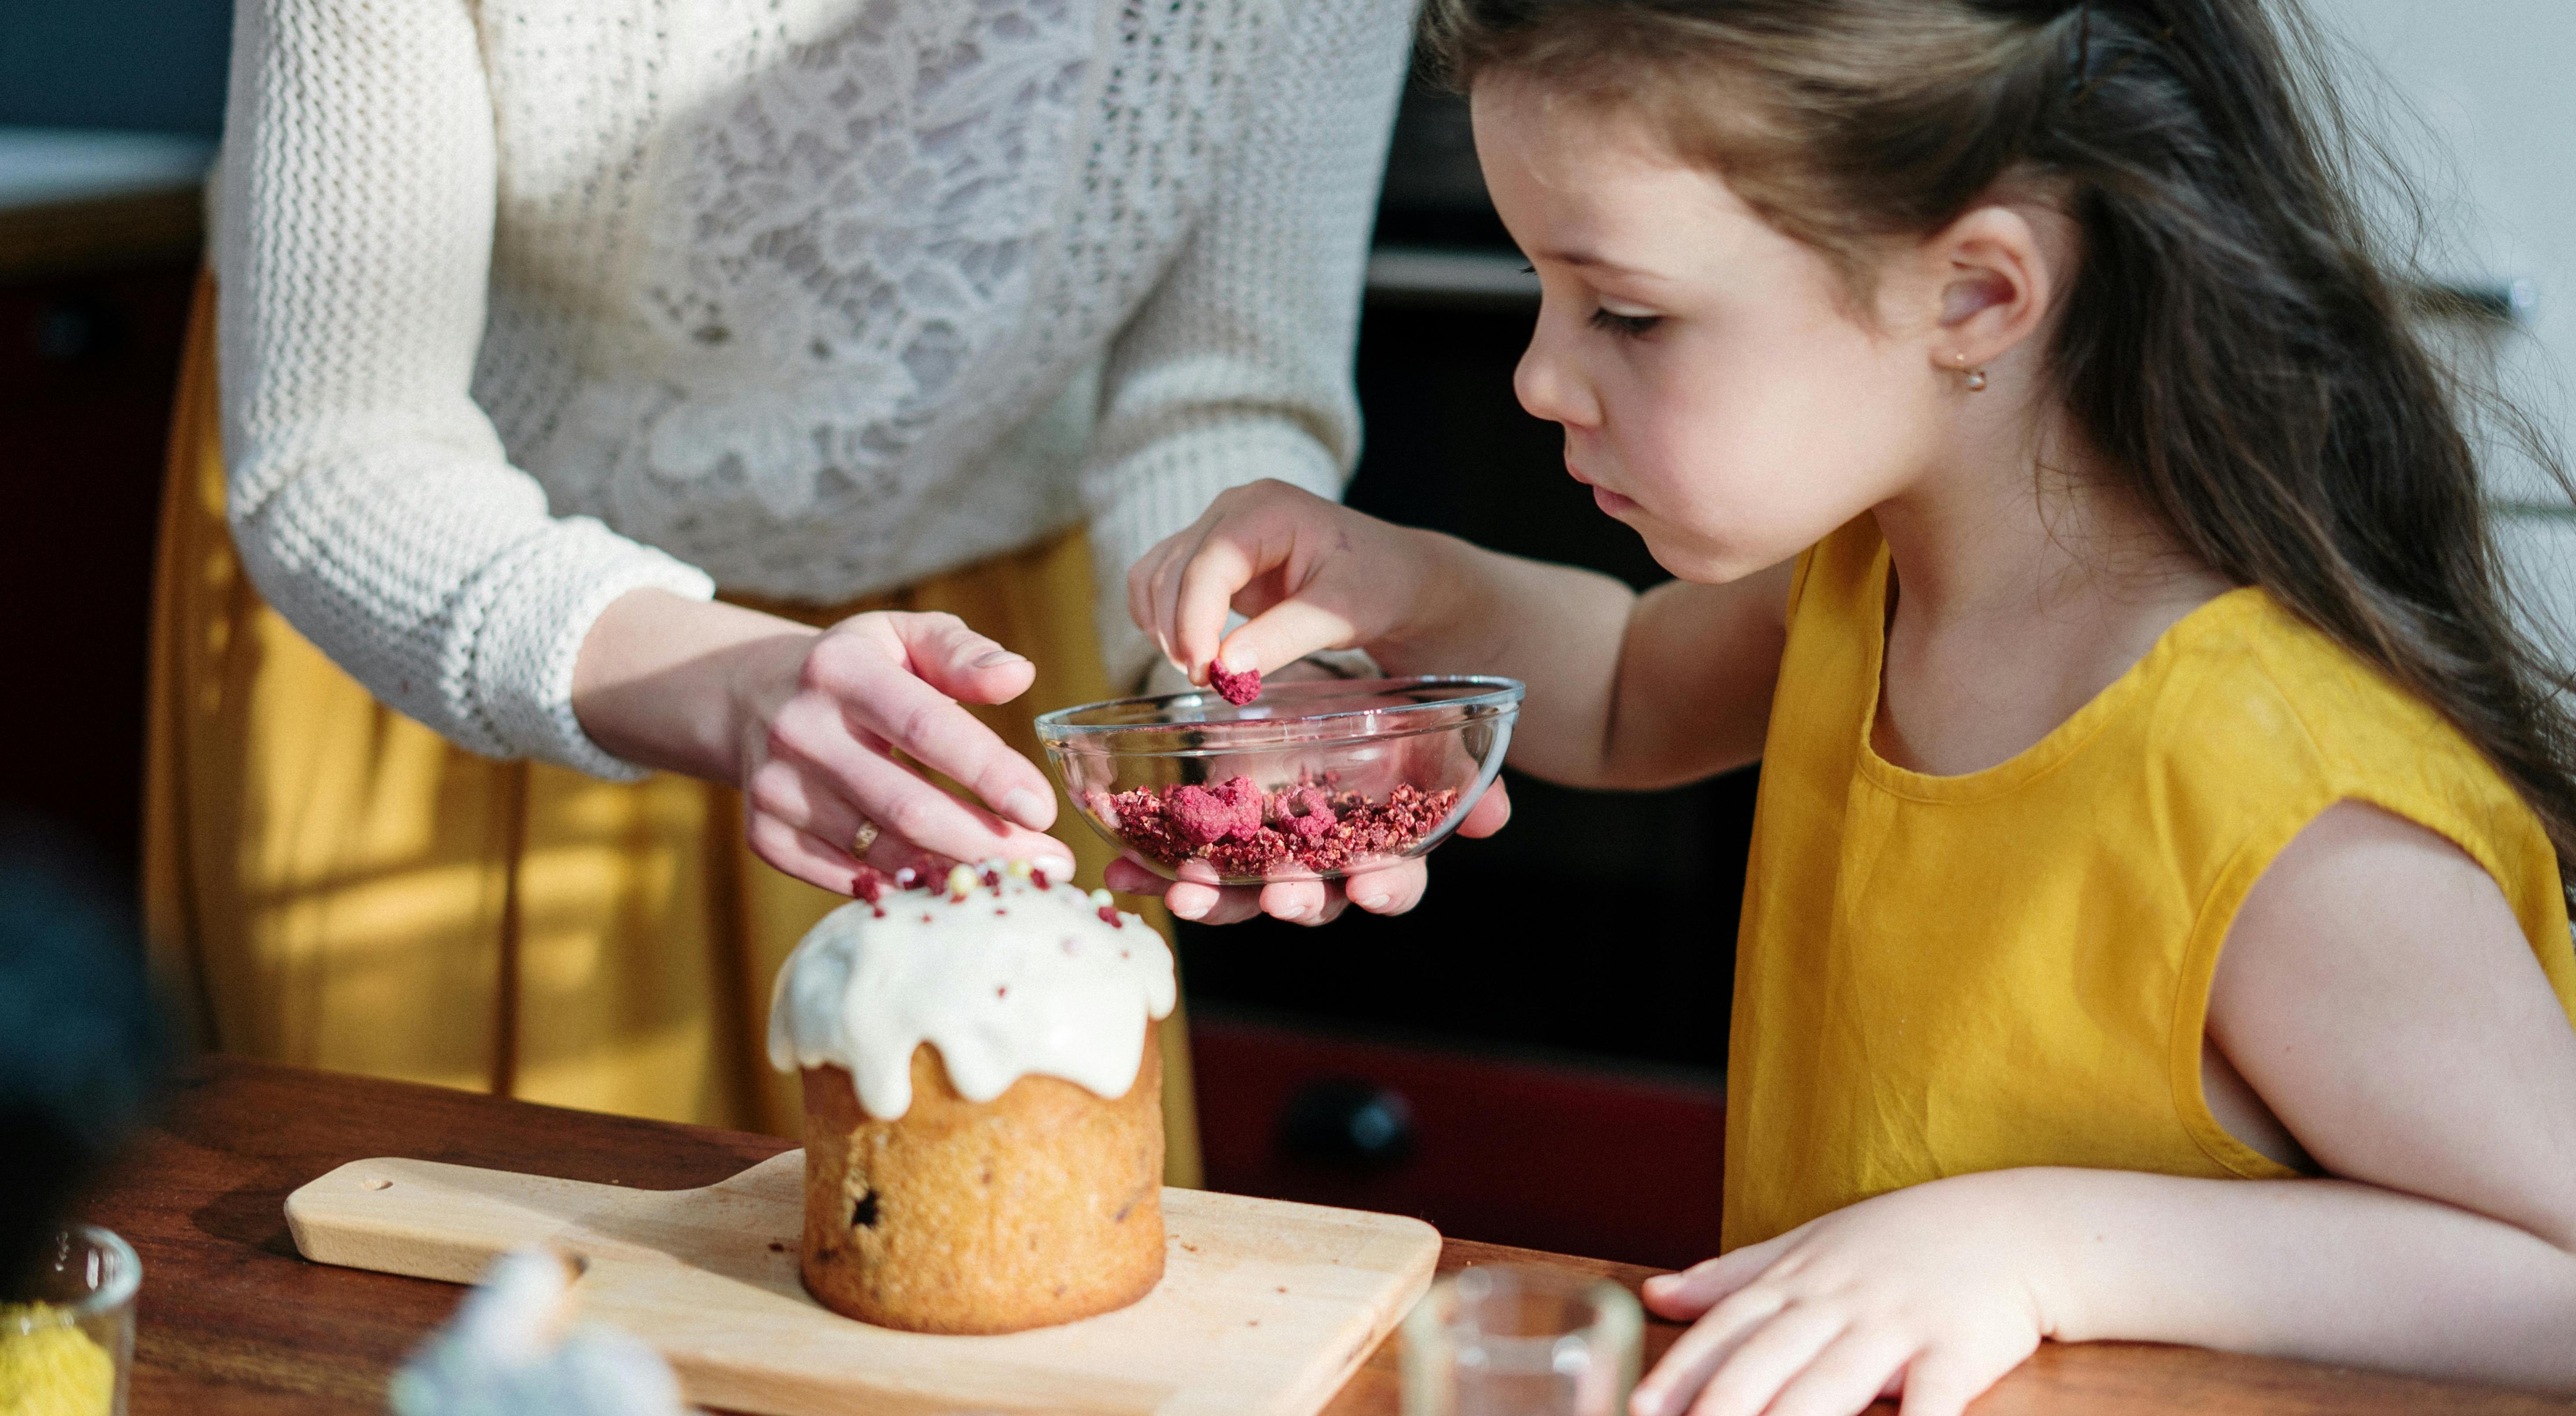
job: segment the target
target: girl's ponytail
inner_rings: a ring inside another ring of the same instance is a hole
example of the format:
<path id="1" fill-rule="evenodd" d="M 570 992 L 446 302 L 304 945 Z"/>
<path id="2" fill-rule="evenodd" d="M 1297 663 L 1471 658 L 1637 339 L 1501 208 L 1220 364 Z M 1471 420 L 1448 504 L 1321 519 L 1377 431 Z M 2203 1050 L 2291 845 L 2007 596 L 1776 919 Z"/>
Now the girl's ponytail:
<path id="1" fill-rule="evenodd" d="M 1707 163 L 1772 224 L 1832 257 L 1863 294 L 1875 246 L 1936 231 L 2000 189 L 2045 192 L 2081 223 L 2086 249 L 2052 353 L 2062 395 L 2095 441 L 2182 545 L 2237 584 L 2254 584 L 2445 715 L 2506 776 L 2541 819 L 2563 861 L 2576 859 L 2576 731 L 2548 656 L 2516 626 L 2462 414 L 2469 398 L 2420 343 L 2351 186 L 2363 148 L 2335 108 L 2320 45 L 2292 1 L 2221 0 L 1430 0 L 1429 35 L 1460 81 L 1500 66 L 1574 94 L 1647 107 L 1686 157 Z M 2524 424 L 2507 417 L 2564 491 L 2566 475 Z"/>

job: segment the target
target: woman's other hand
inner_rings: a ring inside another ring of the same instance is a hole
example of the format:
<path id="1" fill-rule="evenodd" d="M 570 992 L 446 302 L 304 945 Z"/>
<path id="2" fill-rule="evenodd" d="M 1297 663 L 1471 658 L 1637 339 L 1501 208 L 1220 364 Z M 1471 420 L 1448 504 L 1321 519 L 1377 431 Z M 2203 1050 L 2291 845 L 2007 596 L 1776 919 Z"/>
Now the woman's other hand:
<path id="1" fill-rule="evenodd" d="M 2030 1355 L 2047 1329 L 2037 1275 L 2042 1266 L 2026 1173 L 2007 1171 L 1956 1177 L 1894 1191 L 1819 1218 L 1777 1237 L 1645 1282 L 1645 1304 L 1661 1317 L 1695 1322 L 1635 1391 L 1633 1416 L 1853 1416 L 1881 1397 L 1901 1397 L 1901 1416 L 1952 1416 Z"/>
<path id="2" fill-rule="evenodd" d="M 821 631 L 755 611 L 643 589 L 617 599 L 588 633 L 576 666 L 573 702 L 583 727 L 604 749 L 629 761 L 734 784 L 744 792 L 747 836 L 756 855 L 787 874 L 841 894 L 852 892 L 858 858 L 851 848 L 872 824 L 869 862 L 889 870 L 947 860 L 1072 858 L 1068 848 L 1043 833 L 1055 821 L 1056 797 L 1043 773 L 960 704 L 1009 702 L 1032 685 L 1034 665 L 949 615 L 887 612 L 860 614 Z M 974 794 L 966 801 L 932 783 L 919 768 L 941 772 Z"/>

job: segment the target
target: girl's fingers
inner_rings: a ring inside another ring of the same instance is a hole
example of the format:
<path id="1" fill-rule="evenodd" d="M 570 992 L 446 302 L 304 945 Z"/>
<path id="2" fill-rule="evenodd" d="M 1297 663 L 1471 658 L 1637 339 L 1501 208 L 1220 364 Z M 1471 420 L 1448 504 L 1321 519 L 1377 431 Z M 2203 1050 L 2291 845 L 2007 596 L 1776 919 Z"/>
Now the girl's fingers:
<path id="1" fill-rule="evenodd" d="M 1915 1352 L 1914 1342 L 1883 1329 L 1873 1333 L 1848 1332 L 1831 1343 L 1782 1387 L 1765 1411 L 1765 1416 L 1854 1416 L 1875 1401 Z"/>
<path id="2" fill-rule="evenodd" d="M 1692 1416 L 1761 1416 L 1786 1385 L 1847 1331 L 1843 1315 L 1813 1307 L 1791 1306 L 1752 1326 L 1721 1356 L 1688 1409 Z M 1667 1388 L 1667 1411 L 1676 1415 L 1684 1409 L 1685 1390 Z"/>
<path id="3" fill-rule="evenodd" d="M 1326 885 L 1317 881 L 1287 881 L 1262 886 L 1259 892 L 1259 907 L 1262 912 L 1285 921 L 1304 924 L 1319 924 L 1332 917 L 1327 912 L 1330 901 Z"/>
<path id="4" fill-rule="evenodd" d="M 954 780 L 1003 815 L 1037 832 L 1052 826 L 1058 806 L 1044 774 L 974 716 L 906 667 L 863 650 L 832 652 L 829 635 L 809 659 L 809 679 L 836 701 L 847 720 Z M 955 856 L 937 843 L 906 831 L 918 843 Z M 856 796 L 865 811 L 872 800 L 863 789 Z M 895 827 L 898 823 L 869 812 L 882 826 Z"/>
<path id="5" fill-rule="evenodd" d="M 1389 915 L 1402 914 L 1415 907 L 1427 892 L 1428 872 L 1426 859 L 1401 861 L 1385 868 L 1353 874 L 1343 882 L 1343 892 L 1350 902 L 1368 912 Z"/>
<path id="6" fill-rule="evenodd" d="M 1130 569 L 1127 578 L 1127 607 L 1132 622 L 1154 639 L 1158 651 L 1167 659 L 1171 657 L 1169 638 L 1154 610 L 1155 600 L 1154 589 L 1168 556 L 1172 537 L 1148 550 Z"/>
<path id="7" fill-rule="evenodd" d="M 1908 1365 L 1903 1381 L 1899 1416 L 1961 1416 L 1967 1404 L 1985 1391 L 2001 1373 L 1990 1373 L 1963 1355 L 1949 1348 L 1934 1348 L 1919 1355 Z"/>
<path id="8" fill-rule="evenodd" d="M 1512 807 L 1504 778 L 1499 774 L 1457 827 L 1457 834 L 1470 838 L 1488 837 L 1500 831 L 1509 822 Z"/>
<path id="9" fill-rule="evenodd" d="M 1178 916 L 1196 923 L 1215 925 L 1233 924 L 1254 918 L 1262 913 L 1258 891 L 1250 888 L 1220 887 L 1185 881 L 1175 883 L 1165 897 L 1167 906 Z"/>
<path id="10" fill-rule="evenodd" d="M 1284 666 L 1319 650 L 1347 647 L 1359 637 L 1354 619 L 1340 610 L 1294 595 L 1265 610 L 1228 634 L 1210 652 L 1233 673 L 1253 668 Z M 1221 628 L 1224 616 L 1220 613 L 1215 623 Z"/>
<path id="11" fill-rule="evenodd" d="M 1124 854 L 1110 862 L 1104 873 L 1104 883 L 1111 891 L 1151 897 L 1164 897 L 1172 882 Z"/>
<path id="12" fill-rule="evenodd" d="M 1678 1273 L 1654 1276 L 1641 1285 L 1645 1305 L 1659 1316 L 1677 1320 L 1692 1320 L 1752 1281 L 1771 1266 L 1796 1231 L 1704 1261 Z"/>
<path id="13" fill-rule="evenodd" d="M 1707 1381 L 1747 1337 L 1779 1312 L 1782 1301 L 1776 1294 L 1746 1295 L 1732 1305 L 1711 1310 L 1679 1338 L 1636 1389 L 1630 1405 L 1633 1416 L 1681 1416 Z"/>
<path id="14" fill-rule="evenodd" d="M 1217 656 L 1234 596 L 1264 570 L 1262 547 L 1243 545 L 1231 527 L 1224 533 L 1210 536 L 1178 571 L 1172 612 L 1175 644 L 1183 663 L 1196 674 Z M 1253 667 L 1229 664 L 1229 668 Z"/>

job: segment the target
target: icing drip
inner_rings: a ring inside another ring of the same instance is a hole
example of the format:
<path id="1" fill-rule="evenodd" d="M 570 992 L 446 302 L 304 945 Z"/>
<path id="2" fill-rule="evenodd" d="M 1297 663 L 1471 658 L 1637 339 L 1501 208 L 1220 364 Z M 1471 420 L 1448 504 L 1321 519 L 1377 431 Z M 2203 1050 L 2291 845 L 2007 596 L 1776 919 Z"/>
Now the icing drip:
<path id="1" fill-rule="evenodd" d="M 959 870 L 923 889 L 886 889 L 833 911 L 808 932 L 777 976 L 769 1030 L 770 1059 L 781 1071 L 838 1064 L 852 1075 L 860 1102 L 873 1118 L 892 1120 L 910 1108 L 912 1053 L 925 1040 L 937 1047 L 954 1088 L 970 1101 L 990 1101 L 1025 1074 L 1056 1075 L 1111 1100 L 1128 1092 L 1140 1066 L 1146 1022 L 1168 1016 L 1177 1001 L 1173 959 L 1160 935 L 1058 878 L 992 863 Z"/>

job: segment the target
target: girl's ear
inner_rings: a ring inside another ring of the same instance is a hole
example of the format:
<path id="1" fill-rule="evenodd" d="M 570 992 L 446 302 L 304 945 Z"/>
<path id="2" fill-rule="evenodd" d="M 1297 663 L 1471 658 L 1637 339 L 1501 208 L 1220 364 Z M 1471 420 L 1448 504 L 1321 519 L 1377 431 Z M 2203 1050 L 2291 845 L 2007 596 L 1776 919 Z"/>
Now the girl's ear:
<path id="1" fill-rule="evenodd" d="M 1927 331 L 1930 360 L 1943 370 L 1978 369 L 2000 360 L 2042 326 L 2054 298 L 2058 261 L 2071 254 L 2034 223 L 2027 209 L 2000 204 L 1974 208 L 1925 242 L 1920 253 L 1938 300 L 1932 328 Z"/>

